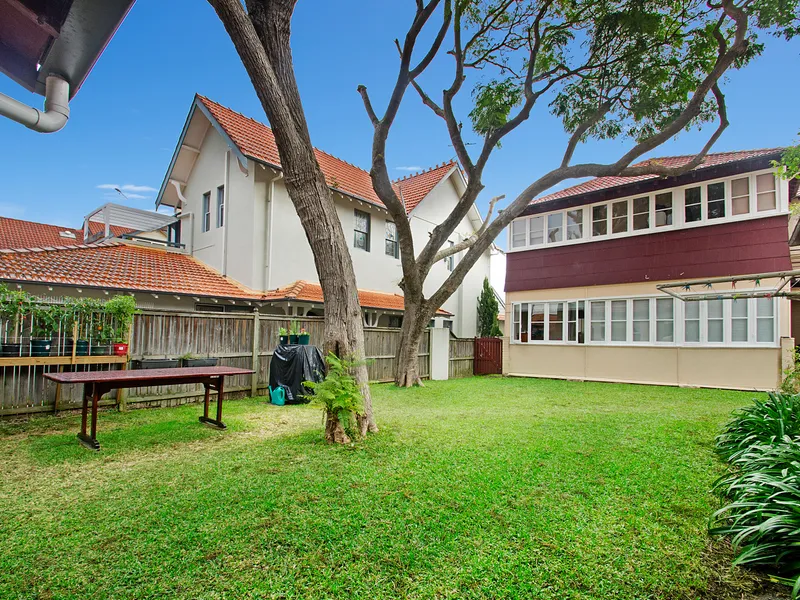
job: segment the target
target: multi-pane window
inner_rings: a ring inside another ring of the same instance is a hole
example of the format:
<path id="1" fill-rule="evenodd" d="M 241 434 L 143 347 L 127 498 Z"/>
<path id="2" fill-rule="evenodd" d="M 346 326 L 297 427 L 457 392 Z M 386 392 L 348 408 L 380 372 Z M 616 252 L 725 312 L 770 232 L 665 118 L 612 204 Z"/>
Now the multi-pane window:
<path id="1" fill-rule="evenodd" d="M 386 221 L 385 240 L 385 254 L 399 259 L 399 247 L 397 229 L 395 222 L 390 221 Z"/>
<path id="2" fill-rule="evenodd" d="M 620 341 L 622 342 L 627 341 L 627 300 L 615 300 L 611 302 L 610 310 L 611 321 L 610 325 L 611 329 L 611 342 Z"/>
<path id="3" fill-rule="evenodd" d="M 719 343 L 724 341 L 724 330 L 723 303 L 722 299 L 716 299 L 707 301 L 707 341 L 713 343 Z"/>
<path id="4" fill-rule="evenodd" d="M 762 343 L 770 343 L 775 341 L 774 323 L 775 309 L 775 305 L 773 300 L 769 298 L 758 298 L 756 301 L 756 341 Z"/>
<path id="5" fill-rule="evenodd" d="M 733 299 L 731 303 L 731 342 L 748 342 L 748 299 Z"/>
<path id="6" fill-rule="evenodd" d="M 750 213 L 750 199 L 749 195 L 750 191 L 749 178 L 745 177 L 743 178 L 736 179 L 731 182 L 732 212 L 733 215 L 746 214 Z"/>
<path id="7" fill-rule="evenodd" d="M 583 236 L 583 209 L 577 209 L 575 210 L 569 210 L 566 212 L 567 222 L 567 239 L 572 240 L 581 239 Z"/>
<path id="8" fill-rule="evenodd" d="M 628 231 L 628 200 L 621 201 L 612 203 L 612 233 L 616 234 L 623 233 Z"/>
<path id="9" fill-rule="evenodd" d="M 649 197 L 642 197 L 633 199 L 633 230 L 639 230 L 648 229 L 650 226 L 650 202 Z"/>
<path id="10" fill-rule="evenodd" d="M 591 315 L 590 330 L 591 334 L 590 337 L 592 342 L 604 342 L 606 339 L 606 303 L 603 301 L 594 301 L 590 303 L 590 317 Z"/>
<path id="11" fill-rule="evenodd" d="M 211 220 L 210 205 L 210 201 L 211 193 L 207 192 L 202 195 L 202 232 L 208 232 L 210 229 Z"/>
<path id="12" fill-rule="evenodd" d="M 608 206 L 604 204 L 592 207 L 592 236 L 605 236 L 608 232 Z"/>
<path id="13" fill-rule="evenodd" d="M 776 208 L 776 183 L 774 175 L 771 173 L 756 176 L 756 188 L 757 194 L 756 205 L 758 211 L 772 210 Z"/>
<path id="14" fill-rule="evenodd" d="M 366 251 L 370 251 L 370 216 L 368 213 L 354 209 L 354 247 L 362 249 Z"/>
<path id="15" fill-rule="evenodd" d="M 691 343 L 700 343 L 700 302 L 696 301 L 688 301 L 684 303 L 684 341 Z"/>
<path id="16" fill-rule="evenodd" d="M 544 217 L 540 216 L 533 217 L 529 220 L 530 230 L 529 242 L 531 246 L 536 246 L 544 243 Z"/>
<path id="17" fill-rule="evenodd" d="M 224 227 L 225 191 L 224 186 L 219 186 L 217 189 L 216 219 L 216 227 Z"/>
<path id="18" fill-rule="evenodd" d="M 774 298 L 749 298 L 675 301 L 672 297 L 515 303 L 512 310 L 513 318 L 512 341 L 527 343 L 604 343 L 646 345 L 681 345 L 774 345 L 776 341 L 777 304 Z M 585 328 L 590 333 L 585 340 L 583 333 Z M 682 316 L 682 325 L 676 323 Z"/>
<path id="19" fill-rule="evenodd" d="M 656 342 L 674 342 L 674 302 L 672 298 L 658 298 L 656 301 Z"/>
<path id="20" fill-rule="evenodd" d="M 673 221 L 673 207 L 672 192 L 667 192 L 665 193 L 657 194 L 655 197 L 655 226 L 660 227 L 672 225 Z"/>
<path id="21" fill-rule="evenodd" d="M 702 195 L 700 187 L 693 187 L 685 190 L 685 200 L 684 204 L 685 212 L 685 222 L 687 223 L 700 221 L 702 217 Z"/>
<path id="22" fill-rule="evenodd" d="M 563 235 L 563 213 L 554 213 L 547 216 L 547 239 L 548 243 L 561 242 Z"/>
<path id="23" fill-rule="evenodd" d="M 511 242 L 512 248 L 520 248 L 526 246 L 527 230 L 527 219 L 520 219 L 512 222 L 511 237 Z"/>
<path id="24" fill-rule="evenodd" d="M 725 217 L 725 185 L 723 181 L 707 185 L 707 219 L 715 219 Z"/>
<path id="25" fill-rule="evenodd" d="M 632 303 L 633 320 L 632 335 L 633 342 L 648 342 L 650 339 L 650 299 L 635 299 Z"/>
<path id="26" fill-rule="evenodd" d="M 548 339 L 551 341 L 563 341 L 564 327 L 564 302 L 556 302 L 554 303 L 548 303 Z"/>

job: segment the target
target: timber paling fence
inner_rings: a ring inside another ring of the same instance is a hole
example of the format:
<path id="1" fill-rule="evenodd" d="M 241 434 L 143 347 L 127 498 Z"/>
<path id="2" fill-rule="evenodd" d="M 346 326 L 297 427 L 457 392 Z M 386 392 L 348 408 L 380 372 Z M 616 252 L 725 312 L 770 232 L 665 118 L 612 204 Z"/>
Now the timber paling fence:
<path id="1" fill-rule="evenodd" d="M 288 328 L 293 320 L 310 334 L 310 343 L 320 345 L 323 337 L 323 317 L 290 317 L 250 314 L 185 313 L 144 311 L 134 317 L 129 353 L 131 359 L 154 358 L 176 359 L 189 355 L 197 358 L 218 357 L 220 365 L 253 369 L 255 374 L 226 378 L 226 398 L 263 395 L 268 394 L 269 364 L 282 327 Z M 76 409 L 81 405 L 82 386 L 58 385 L 43 377 L 44 373 L 62 370 L 102 370 L 126 368 L 125 358 L 112 356 L 47 357 L 10 359 L 0 358 L 0 416 L 8 416 Z M 202 399 L 202 386 L 192 384 L 141 388 L 113 391 L 101 400 L 101 406 L 119 405 L 123 407 L 172 406 Z M 392 382 L 401 330 L 392 328 L 365 328 L 365 350 L 370 380 L 376 382 Z M 451 340 L 450 359 L 451 376 L 472 375 L 472 340 Z M 430 373 L 430 335 L 424 335 L 420 344 L 419 359 L 421 376 L 426 379 Z M 469 345 L 469 357 L 463 355 Z"/>

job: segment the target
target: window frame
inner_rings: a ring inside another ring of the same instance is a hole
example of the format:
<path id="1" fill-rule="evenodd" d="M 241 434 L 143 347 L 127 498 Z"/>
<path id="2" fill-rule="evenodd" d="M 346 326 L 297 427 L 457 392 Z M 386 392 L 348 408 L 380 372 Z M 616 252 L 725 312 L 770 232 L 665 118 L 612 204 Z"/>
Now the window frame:
<path id="1" fill-rule="evenodd" d="M 370 213 L 358 209 L 354 209 L 354 221 L 353 228 L 354 236 L 353 238 L 354 242 L 353 247 L 370 253 L 371 241 L 371 217 Z M 358 216 L 360 214 L 366 216 L 366 231 L 357 230 Z M 355 235 L 360 233 L 365 235 L 365 246 L 363 248 L 356 243 L 357 235 Z"/>
<path id="2" fill-rule="evenodd" d="M 211 196 L 211 191 L 203 192 L 202 199 L 201 212 L 202 216 L 201 221 L 201 232 L 204 233 L 209 232 L 211 228 L 211 208 L 210 204 Z"/>
<path id="3" fill-rule="evenodd" d="M 224 227 L 225 213 L 225 186 L 223 185 L 217 186 L 216 213 L 216 228 Z"/>
<path id="4" fill-rule="evenodd" d="M 385 230 L 384 249 L 385 255 L 398 259 L 399 257 L 399 241 L 396 223 L 387 219 L 385 222 Z M 393 239 L 389 237 L 390 229 L 390 225 L 394 231 L 394 237 Z M 389 247 L 387 244 L 393 244 L 393 250 L 391 253 L 387 251 Z"/>

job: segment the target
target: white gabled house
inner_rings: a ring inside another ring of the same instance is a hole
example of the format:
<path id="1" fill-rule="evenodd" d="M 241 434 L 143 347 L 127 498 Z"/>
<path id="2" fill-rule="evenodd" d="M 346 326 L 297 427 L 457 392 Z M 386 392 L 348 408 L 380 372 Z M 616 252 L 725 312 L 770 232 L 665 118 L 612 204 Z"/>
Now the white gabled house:
<path id="1" fill-rule="evenodd" d="M 312 253 L 281 176 L 282 171 L 272 131 L 266 126 L 199 95 L 194 99 L 155 204 L 173 207 L 181 225 L 171 229 L 172 241 L 183 244 L 187 253 L 249 289 L 266 292 L 317 279 Z M 387 211 L 374 192 L 368 172 L 317 149 L 317 158 L 332 190 L 344 231 L 351 241 L 351 252 L 359 289 L 392 294 L 401 294 L 398 284 L 402 276 L 395 226 Z M 463 192 L 467 182 L 456 162 L 449 162 L 396 181 L 396 190 L 406 204 L 418 252 L 426 242 L 430 231 L 447 216 Z M 460 337 L 475 336 L 477 317 L 476 305 L 483 279 L 489 276 L 491 250 L 487 250 L 455 293 L 441 309 L 449 313 L 436 318 Z M 426 292 L 433 293 L 460 258 L 456 255 L 435 266 L 426 283 Z M 455 244 L 479 229 L 483 218 L 474 208 L 455 231 L 450 242 Z M 398 326 L 399 312 L 364 310 L 366 326 Z M 318 302 L 316 306 L 297 304 L 288 310 L 292 314 L 322 313 Z"/>

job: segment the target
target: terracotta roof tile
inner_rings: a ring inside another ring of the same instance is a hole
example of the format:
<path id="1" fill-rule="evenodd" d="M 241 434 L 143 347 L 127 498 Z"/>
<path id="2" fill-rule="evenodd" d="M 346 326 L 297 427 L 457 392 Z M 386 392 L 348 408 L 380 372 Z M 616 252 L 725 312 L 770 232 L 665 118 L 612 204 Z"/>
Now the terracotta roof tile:
<path id="1" fill-rule="evenodd" d="M 198 94 L 198 98 L 243 154 L 248 157 L 280 168 L 281 164 L 273 132 L 268 126 Z M 363 200 L 380 207 L 386 208 L 374 191 L 369 172 L 316 148 L 315 155 L 329 186 L 347 195 Z M 394 182 L 396 192 L 401 190 L 406 206 L 407 212 L 411 212 L 450 171 L 458 165 L 454 160 L 416 174 L 410 175 Z"/>
<path id="2" fill-rule="evenodd" d="M 395 191 L 405 204 L 407 213 L 413 211 L 417 206 L 433 189 L 442 180 L 459 165 L 454 161 L 450 161 L 419 173 L 409 175 L 393 182 Z"/>
<path id="3" fill-rule="evenodd" d="M 315 283 L 299 280 L 285 287 L 270 291 L 265 296 L 265 300 L 293 300 L 309 302 L 323 302 L 323 295 L 321 286 Z M 404 311 L 404 299 L 402 295 L 358 289 L 359 303 L 364 308 L 368 308 L 400 311 Z M 451 315 L 452 313 L 439 309 L 439 315 Z"/>
<path id="4" fill-rule="evenodd" d="M 0 217 L 0 248 L 5 249 L 60 247 L 78 246 L 83 244 L 83 230 L 4 217 Z M 133 232 L 130 228 L 111 226 L 111 233 L 116 236 Z M 104 226 L 102 223 L 90 222 L 90 233 L 96 233 L 102 230 Z M 61 235 L 62 232 L 70 234 L 75 237 L 66 237 Z"/>
<path id="5" fill-rule="evenodd" d="M 603 177 L 595 178 L 583 183 L 532 200 L 530 204 L 538 204 L 554 200 L 566 198 L 626 185 L 660 177 L 657 175 L 643 175 L 632 177 Z M 714 153 L 707 155 L 701 164 L 693 170 L 699 170 L 720 165 L 780 153 L 784 148 L 769 148 L 752 150 Z M 656 163 L 670 167 L 678 167 L 687 163 L 692 159 L 694 155 L 655 158 L 649 159 L 632 166 L 644 165 L 650 163 Z"/>

